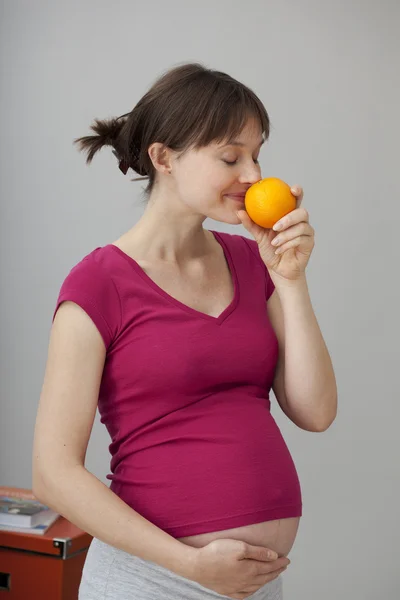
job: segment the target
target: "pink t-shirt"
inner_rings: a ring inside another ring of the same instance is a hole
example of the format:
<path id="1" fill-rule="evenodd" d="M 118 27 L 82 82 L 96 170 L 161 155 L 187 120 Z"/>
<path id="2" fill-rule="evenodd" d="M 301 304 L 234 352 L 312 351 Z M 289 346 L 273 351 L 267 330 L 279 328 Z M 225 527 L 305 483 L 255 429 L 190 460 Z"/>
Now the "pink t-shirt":
<path id="1" fill-rule="evenodd" d="M 274 519 L 302 516 L 302 501 L 299 480 L 291 455 L 270 410 L 269 394 L 273 381 L 278 355 L 278 341 L 267 314 L 266 302 L 274 290 L 274 285 L 260 256 L 256 242 L 245 237 L 212 231 L 222 247 L 234 282 L 234 299 L 217 319 L 185 305 L 172 297 L 153 282 L 136 261 L 112 244 L 96 248 L 73 267 L 62 284 L 53 318 L 61 301 L 71 300 L 81 306 L 92 319 L 102 336 L 107 351 L 98 400 L 99 414 L 111 437 L 110 488 L 125 502 L 144 517 L 174 537 L 179 537 L 228 529 Z"/>

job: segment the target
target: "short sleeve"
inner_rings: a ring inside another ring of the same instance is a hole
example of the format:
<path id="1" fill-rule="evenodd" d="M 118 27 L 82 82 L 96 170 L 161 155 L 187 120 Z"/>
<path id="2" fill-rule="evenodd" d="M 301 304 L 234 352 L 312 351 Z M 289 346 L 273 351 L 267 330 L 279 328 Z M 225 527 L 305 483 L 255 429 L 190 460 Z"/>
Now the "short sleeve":
<path id="1" fill-rule="evenodd" d="M 272 280 L 268 270 L 261 258 L 259 251 L 257 242 L 254 240 L 244 237 L 246 236 L 241 236 L 244 241 L 245 241 L 262 268 L 264 272 L 265 282 L 265 290 L 266 300 L 268 301 L 275 289 L 275 286 Z"/>
<path id="2" fill-rule="evenodd" d="M 93 256 L 89 255 L 72 268 L 62 283 L 53 316 L 53 322 L 59 307 L 63 301 L 72 301 L 79 305 L 90 317 L 99 331 L 107 349 L 119 331 L 121 323 L 121 303 L 117 288 L 111 276 L 101 264 L 97 263 Z"/>

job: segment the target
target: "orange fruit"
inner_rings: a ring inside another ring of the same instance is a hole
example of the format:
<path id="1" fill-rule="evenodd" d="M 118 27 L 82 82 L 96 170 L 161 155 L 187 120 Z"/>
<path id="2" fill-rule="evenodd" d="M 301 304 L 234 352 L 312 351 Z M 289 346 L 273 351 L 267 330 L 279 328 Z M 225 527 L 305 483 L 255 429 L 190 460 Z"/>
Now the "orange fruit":
<path id="1" fill-rule="evenodd" d="M 287 214 L 296 208 L 296 197 L 291 193 L 290 186 L 283 181 L 277 178 L 270 177 L 262 179 L 251 186 L 247 191 L 245 197 L 245 205 L 246 211 L 252 220 L 257 224 L 265 228 L 272 228 L 274 224 Z"/>

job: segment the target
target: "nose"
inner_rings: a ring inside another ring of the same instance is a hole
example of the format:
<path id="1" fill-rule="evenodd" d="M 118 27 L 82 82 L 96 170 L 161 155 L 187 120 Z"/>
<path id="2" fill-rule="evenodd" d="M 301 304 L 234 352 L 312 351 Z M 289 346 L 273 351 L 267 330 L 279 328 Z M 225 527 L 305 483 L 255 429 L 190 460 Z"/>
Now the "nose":
<path id="1" fill-rule="evenodd" d="M 240 176 L 240 182 L 246 184 L 246 183 L 251 185 L 256 182 L 260 180 L 261 176 L 261 169 L 259 164 L 255 164 L 252 160 L 251 162 L 242 172 Z"/>

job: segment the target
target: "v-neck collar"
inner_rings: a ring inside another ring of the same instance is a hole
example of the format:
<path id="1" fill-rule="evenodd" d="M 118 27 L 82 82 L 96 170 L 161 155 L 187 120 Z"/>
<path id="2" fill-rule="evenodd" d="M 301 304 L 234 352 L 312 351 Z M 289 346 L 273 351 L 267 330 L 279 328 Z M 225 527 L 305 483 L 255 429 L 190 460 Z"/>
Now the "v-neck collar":
<path id="1" fill-rule="evenodd" d="M 219 325 L 223 323 L 227 318 L 235 309 L 239 300 L 239 283 L 237 274 L 230 250 L 222 235 L 218 232 L 210 230 L 216 240 L 221 246 L 230 271 L 234 289 L 234 293 L 233 298 L 229 305 L 225 308 L 219 316 L 215 317 L 202 312 L 190 307 L 172 296 L 152 280 L 137 262 L 137 261 L 127 254 L 117 246 L 113 244 L 108 244 L 104 247 L 108 247 L 123 257 L 135 270 L 138 274 L 151 288 L 168 301 L 183 310 L 193 315 L 215 323 Z"/>

